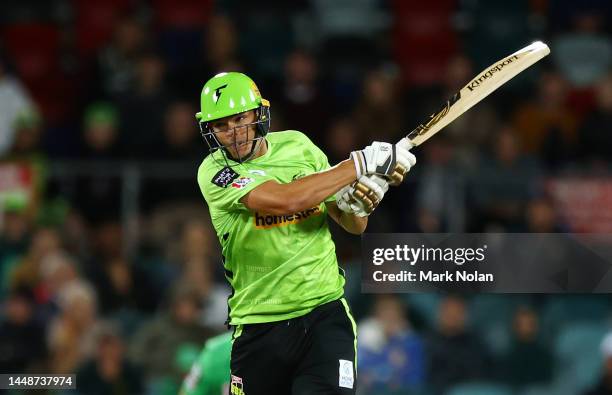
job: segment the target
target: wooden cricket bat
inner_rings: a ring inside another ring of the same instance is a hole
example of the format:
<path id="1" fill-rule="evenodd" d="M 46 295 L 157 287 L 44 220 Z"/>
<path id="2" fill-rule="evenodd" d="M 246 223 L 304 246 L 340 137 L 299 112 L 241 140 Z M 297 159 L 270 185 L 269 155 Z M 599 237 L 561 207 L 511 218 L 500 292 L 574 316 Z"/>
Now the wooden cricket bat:
<path id="1" fill-rule="evenodd" d="M 546 44 L 540 41 L 536 41 L 491 65 L 476 76 L 458 92 L 453 95 L 440 110 L 430 116 L 426 122 L 419 125 L 398 143 L 406 148 L 410 148 L 420 145 L 462 114 L 511 79 L 549 54 L 550 50 Z"/>

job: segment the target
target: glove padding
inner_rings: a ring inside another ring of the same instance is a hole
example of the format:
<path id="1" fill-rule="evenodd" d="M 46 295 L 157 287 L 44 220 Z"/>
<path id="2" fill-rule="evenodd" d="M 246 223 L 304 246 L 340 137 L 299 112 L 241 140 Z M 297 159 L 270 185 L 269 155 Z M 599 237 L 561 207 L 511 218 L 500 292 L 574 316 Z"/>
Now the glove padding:
<path id="1" fill-rule="evenodd" d="M 379 204 L 387 191 L 389 186 L 388 182 L 384 179 L 375 175 L 369 176 L 362 176 L 356 181 L 351 184 L 344 187 L 336 193 L 336 201 L 338 206 L 341 210 L 355 215 L 361 217 L 369 216 Z"/>
<path id="2" fill-rule="evenodd" d="M 362 150 L 350 152 L 355 166 L 358 180 L 364 175 L 378 175 L 388 180 L 390 185 L 398 185 L 402 182 L 405 175 L 416 162 L 416 157 L 401 145 L 381 142 L 374 142 Z"/>

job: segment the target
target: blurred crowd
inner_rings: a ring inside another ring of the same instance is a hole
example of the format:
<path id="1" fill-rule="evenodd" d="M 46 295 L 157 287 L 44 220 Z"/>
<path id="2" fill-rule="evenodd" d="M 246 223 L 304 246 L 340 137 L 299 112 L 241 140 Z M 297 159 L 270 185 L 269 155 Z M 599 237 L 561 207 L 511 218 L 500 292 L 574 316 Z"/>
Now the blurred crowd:
<path id="1" fill-rule="evenodd" d="M 419 162 L 404 184 L 392 192 L 370 219 L 369 232 L 572 232 L 612 230 L 612 30 L 612 6 L 606 0 L 522 0 L 496 3 L 477 0 L 440 0 L 433 2 L 390 0 L 312 0 L 252 2 L 225 0 L 50 0 L 45 2 L 6 0 L 0 4 L 0 289 L 3 315 L 0 324 L 0 372 L 79 372 L 79 390 L 89 394 L 173 393 L 206 339 L 225 329 L 227 295 L 217 242 L 194 175 L 206 152 L 194 119 L 202 84 L 218 71 L 242 71 L 252 77 L 271 104 L 273 130 L 301 130 L 320 146 L 333 164 L 374 140 L 397 141 L 431 114 L 484 67 L 539 38 L 551 45 L 551 55 L 460 118 L 415 151 Z M 371 297 L 360 295 L 358 273 L 346 286 L 360 321 L 360 369 L 366 394 L 406 390 L 443 392 L 455 387 L 460 378 L 492 382 L 530 395 L 547 394 L 521 384 L 549 384 L 556 394 L 579 394 L 597 382 L 602 360 L 598 346 L 612 310 L 604 299 L 477 297 L 425 295 Z M 359 240 L 334 229 L 338 255 L 349 273 L 357 271 Z M 607 360 L 599 394 L 612 394 L 612 342 L 602 349 Z M 572 363 L 584 363 L 591 375 L 573 367 Z"/>

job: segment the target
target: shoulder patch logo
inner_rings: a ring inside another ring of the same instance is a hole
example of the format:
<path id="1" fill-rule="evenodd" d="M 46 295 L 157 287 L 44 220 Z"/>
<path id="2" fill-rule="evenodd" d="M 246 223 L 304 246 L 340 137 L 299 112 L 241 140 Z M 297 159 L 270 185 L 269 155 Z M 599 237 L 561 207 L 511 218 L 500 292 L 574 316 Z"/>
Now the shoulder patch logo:
<path id="1" fill-rule="evenodd" d="M 240 177 L 232 183 L 232 187 L 234 188 L 241 189 L 245 187 L 248 184 L 254 181 L 254 179 L 253 178 L 245 177 Z"/>
<path id="2" fill-rule="evenodd" d="M 235 179 L 239 177 L 239 174 L 235 172 L 235 171 L 228 167 L 225 167 L 214 175 L 211 181 L 214 184 L 222 188 L 225 188 L 232 183 Z"/>

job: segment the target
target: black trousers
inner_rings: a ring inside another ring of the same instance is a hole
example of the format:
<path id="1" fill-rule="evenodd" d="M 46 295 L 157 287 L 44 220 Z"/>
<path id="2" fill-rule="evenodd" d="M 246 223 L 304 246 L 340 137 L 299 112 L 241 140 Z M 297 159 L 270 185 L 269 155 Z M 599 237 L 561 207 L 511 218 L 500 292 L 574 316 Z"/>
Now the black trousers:
<path id="1" fill-rule="evenodd" d="M 258 324 L 241 325 L 234 328 L 234 337 L 231 354 L 231 372 L 230 395 L 304 395 L 308 394 L 343 395 L 354 395 L 356 386 L 356 328 L 347 303 L 343 298 L 320 306 L 304 316 L 282 321 Z"/>

